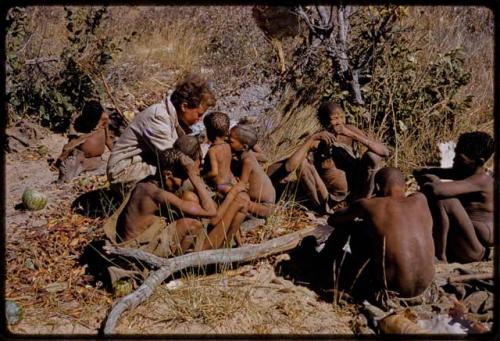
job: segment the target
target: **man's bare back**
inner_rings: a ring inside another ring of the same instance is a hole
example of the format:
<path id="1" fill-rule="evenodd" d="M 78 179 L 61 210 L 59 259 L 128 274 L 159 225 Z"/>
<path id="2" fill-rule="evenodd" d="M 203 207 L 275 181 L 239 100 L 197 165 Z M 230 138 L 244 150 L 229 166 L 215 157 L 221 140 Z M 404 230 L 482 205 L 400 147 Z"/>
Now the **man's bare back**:
<path id="1" fill-rule="evenodd" d="M 335 229 L 321 253 L 321 257 L 326 264 L 334 260 L 338 263 L 344 252 L 343 247 L 350 235 L 350 245 L 352 253 L 344 264 L 343 273 L 344 285 L 351 286 L 358 275 L 362 275 L 357 281 L 357 288 L 366 296 L 385 290 L 394 290 L 404 297 L 411 297 L 421 294 L 430 284 L 434 274 L 434 246 L 432 236 L 432 218 L 425 196 L 419 192 L 406 198 L 404 189 L 405 185 L 404 177 L 397 168 L 382 168 L 375 176 L 377 191 L 377 197 L 357 200 L 344 209 L 335 212 L 328 221 Z"/>
<path id="2" fill-rule="evenodd" d="M 361 200 L 360 205 L 365 212 L 364 217 L 370 226 L 376 233 L 376 252 L 384 261 L 385 277 L 388 289 L 397 291 L 402 297 L 413 297 L 423 292 L 431 283 L 434 273 L 434 248 L 432 236 L 432 219 L 425 196 L 419 192 L 405 198 L 395 198 L 389 197 L 366 199 Z"/>

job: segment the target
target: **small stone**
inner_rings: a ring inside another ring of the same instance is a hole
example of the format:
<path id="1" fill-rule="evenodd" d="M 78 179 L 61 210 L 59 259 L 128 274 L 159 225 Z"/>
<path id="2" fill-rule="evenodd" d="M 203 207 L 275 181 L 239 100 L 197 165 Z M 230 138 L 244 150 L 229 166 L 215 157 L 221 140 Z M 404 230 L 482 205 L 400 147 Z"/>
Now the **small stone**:
<path id="1" fill-rule="evenodd" d="M 19 307 L 16 302 L 12 301 L 6 301 L 5 310 L 7 323 L 13 325 L 11 324 L 16 324 L 22 319 L 23 313 L 22 308 Z"/>

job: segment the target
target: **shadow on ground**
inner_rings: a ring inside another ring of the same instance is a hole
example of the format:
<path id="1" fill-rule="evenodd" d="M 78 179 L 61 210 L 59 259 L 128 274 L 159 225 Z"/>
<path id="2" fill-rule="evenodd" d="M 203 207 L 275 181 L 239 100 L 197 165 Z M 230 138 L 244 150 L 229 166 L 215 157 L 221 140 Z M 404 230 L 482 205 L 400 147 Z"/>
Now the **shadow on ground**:
<path id="1" fill-rule="evenodd" d="M 124 198 L 118 193 L 109 189 L 98 189 L 83 194 L 75 199 L 71 207 L 73 212 L 92 218 L 104 218 L 110 216 L 118 207 Z"/>

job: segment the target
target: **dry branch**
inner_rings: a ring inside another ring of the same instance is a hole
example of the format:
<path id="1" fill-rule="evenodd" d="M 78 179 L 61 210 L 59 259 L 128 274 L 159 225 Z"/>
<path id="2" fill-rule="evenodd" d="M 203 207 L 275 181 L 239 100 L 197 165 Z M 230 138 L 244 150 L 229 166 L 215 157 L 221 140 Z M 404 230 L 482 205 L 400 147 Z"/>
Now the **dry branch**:
<path id="1" fill-rule="evenodd" d="M 247 245 L 239 248 L 210 250 L 192 253 L 168 259 L 164 259 L 139 250 L 124 249 L 115 247 L 111 247 L 107 249 L 109 253 L 125 256 L 134 257 L 155 266 L 162 266 L 158 270 L 153 272 L 136 291 L 122 298 L 115 303 L 106 320 L 104 330 L 104 334 L 112 334 L 119 319 L 124 311 L 135 308 L 151 296 L 157 286 L 174 273 L 188 267 L 225 263 L 244 262 L 261 258 L 274 254 L 290 250 L 296 247 L 305 236 L 315 236 L 319 242 L 325 241 L 332 231 L 332 227 L 325 225 L 314 228 L 308 228 L 255 245 Z"/>
<path id="2" fill-rule="evenodd" d="M 106 92 L 108 96 L 112 102 L 115 108 L 118 113 L 122 118 L 126 124 L 129 124 L 130 123 L 118 106 L 112 94 L 108 84 L 107 83 L 103 74 L 101 74 L 101 78 Z"/>
<path id="3" fill-rule="evenodd" d="M 448 278 L 448 282 L 452 283 L 455 282 L 465 282 L 475 280 L 488 280 L 493 279 L 493 274 L 489 273 L 473 273 L 475 274 L 470 274 L 453 276 Z"/>

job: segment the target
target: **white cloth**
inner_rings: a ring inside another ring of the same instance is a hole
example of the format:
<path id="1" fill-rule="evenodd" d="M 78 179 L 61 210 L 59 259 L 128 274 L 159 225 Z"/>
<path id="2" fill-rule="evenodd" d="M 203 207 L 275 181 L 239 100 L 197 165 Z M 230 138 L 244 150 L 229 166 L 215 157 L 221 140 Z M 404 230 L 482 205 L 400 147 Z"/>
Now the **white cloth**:
<path id="1" fill-rule="evenodd" d="M 175 109 L 170 100 L 171 91 L 165 100 L 149 107 L 139 113 L 124 131 L 114 144 L 107 165 L 107 173 L 109 181 L 112 183 L 122 182 L 120 175 L 126 173 L 127 168 L 138 163 L 145 163 L 144 168 L 148 167 L 149 171 L 147 175 L 154 175 L 156 171 L 157 153 L 172 148 L 178 137 L 177 129 L 179 125 L 177 114 Z M 137 174 L 137 179 L 133 179 L 136 183 L 145 177 L 143 172 L 142 174 Z"/>

